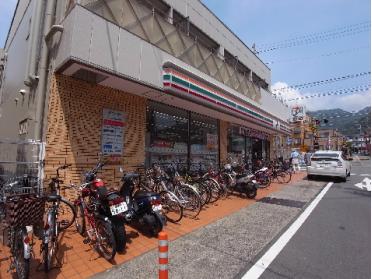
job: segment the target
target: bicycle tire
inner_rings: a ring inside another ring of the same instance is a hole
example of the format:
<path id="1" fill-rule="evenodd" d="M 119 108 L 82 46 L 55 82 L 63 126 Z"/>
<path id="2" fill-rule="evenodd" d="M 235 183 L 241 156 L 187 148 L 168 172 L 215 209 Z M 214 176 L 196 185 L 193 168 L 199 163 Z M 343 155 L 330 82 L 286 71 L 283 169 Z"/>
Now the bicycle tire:
<path id="1" fill-rule="evenodd" d="M 288 179 L 286 179 L 285 183 L 289 183 L 291 181 L 292 175 L 292 171 L 288 170 L 286 172 L 285 170 L 286 176 L 287 177 L 288 175 Z"/>
<path id="2" fill-rule="evenodd" d="M 29 278 L 30 266 L 30 259 L 25 259 L 24 256 L 24 243 L 23 239 L 25 235 L 27 232 L 25 227 L 19 229 L 15 232 L 14 241 L 14 245 L 12 253 L 13 253 L 16 272 L 18 278 L 21 279 L 25 279 Z"/>
<path id="3" fill-rule="evenodd" d="M 218 199 L 219 200 L 221 194 L 221 190 L 220 186 L 218 182 L 212 178 L 209 178 L 206 180 L 208 184 L 211 191 L 211 197 L 209 202 L 211 203 L 215 203 Z"/>
<path id="4" fill-rule="evenodd" d="M 46 242 L 43 238 L 42 249 L 42 256 L 43 262 L 44 272 L 48 272 L 52 267 L 52 262 L 55 255 L 56 247 L 57 244 L 58 228 L 56 225 L 56 217 L 54 209 L 53 210 L 48 212 L 47 219 L 47 220 L 49 227 L 47 231 L 44 231 L 44 238 L 48 238 Z M 50 219 L 51 223 L 48 223 Z M 50 218 L 49 214 L 51 214 Z"/>
<path id="5" fill-rule="evenodd" d="M 204 182 L 198 182 L 191 185 L 194 187 L 194 188 L 198 193 L 201 199 L 202 205 L 203 206 L 207 204 L 209 202 L 210 198 L 210 192 L 207 188 L 207 187 Z"/>
<path id="6" fill-rule="evenodd" d="M 173 223 L 176 223 L 180 221 L 183 217 L 183 208 L 177 197 L 173 192 L 167 191 L 161 191 L 159 194 L 161 198 L 162 207 L 162 211 L 165 216 L 166 216 L 167 220 Z"/>
<path id="7" fill-rule="evenodd" d="M 61 203 L 65 204 L 68 207 L 65 207 L 70 209 L 72 214 L 72 218 L 68 218 L 67 220 L 63 219 L 62 220 L 57 220 L 58 222 L 59 227 L 60 231 L 62 231 L 68 228 L 75 222 L 76 216 L 76 211 L 74 205 L 69 201 L 62 198 L 59 205 L 61 208 Z M 60 219 L 60 215 L 61 216 L 63 215 L 59 213 L 61 212 L 58 212 L 58 219 Z M 60 210 L 60 208 L 59 207 L 58 211 Z M 64 215 L 66 215 L 66 214 L 62 214 Z"/>
<path id="8" fill-rule="evenodd" d="M 116 253 L 116 244 L 111 224 L 102 220 L 98 219 L 96 219 L 97 241 L 97 246 L 99 254 L 104 257 L 107 261 L 110 261 L 115 257 Z M 111 251 L 105 248 L 103 240 L 107 242 L 106 243 L 111 249 Z"/>
<path id="9" fill-rule="evenodd" d="M 84 236 L 86 229 L 85 217 L 84 210 L 82 204 L 78 204 L 77 206 L 76 204 L 76 211 L 75 226 L 77 230 L 80 235 Z"/>
<path id="10" fill-rule="evenodd" d="M 43 252 L 42 255 L 44 268 L 44 272 L 48 272 L 52 269 L 53 261 L 54 258 L 56 254 L 57 248 L 57 239 L 53 240 L 48 242 L 49 243 L 44 243 L 42 244 L 43 248 L 42 247 Z"/>
<path id="11" fill-rule="evenodd" d="M 178 185 L 177 192 L 177 196 L 179 199 L 183 207 L 183 211 L 184 213 L 188 213 L 187 215 L 194 219 L 198 216 L 202 208 L 202 202 L 200 197 L 196 189 L 190 185 L 188 184 L 180 184 L 182 185 Z"/>
<path id="12" fill-rule="evenodd" d="M 268 174 L 264 173 L 258 173 L 259 177 L 256 180 L 258 184 L 258 188 L 268 188 L 266 187 L 270 186 L 271 182 L 271 178 Z"/>

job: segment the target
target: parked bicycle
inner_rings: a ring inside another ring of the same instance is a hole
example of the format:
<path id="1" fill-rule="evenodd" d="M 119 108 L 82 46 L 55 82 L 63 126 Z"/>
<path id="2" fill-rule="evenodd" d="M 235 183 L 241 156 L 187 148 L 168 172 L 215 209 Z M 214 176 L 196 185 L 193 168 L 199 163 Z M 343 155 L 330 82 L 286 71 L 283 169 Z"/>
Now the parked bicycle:
<path id="1" fill-rule="evenodd" d="M 121 214 L 128 210 L 127 205 L 122 197 L 118 194 L 112 195 L 112 199 L 108 200 L 107 190 L 102 180 L 97 178 L 97 173 L 105 164 L 99 161 L 93 169 L 84 174 L 84 183 L 79 186 L 73 185 L 69 186 L 78 190 L 78 196 L 74 203 L 76 212 L 76 216 L 75 225 L 77 230 L 81 235 L 86 237 L 83 242 L 87 244 L 93 245 L 100 255 L 109 261 L 113 259 L 117 251 L 117 241 L 121 249 L 125 249 L 126 237 L 123 223 L 110 222 L 111 217 Z M 114 231 L 117 235 L 116 239 Z"/>
<path id="2" fill-rule="evenodd" d="M 74 223 L 76 215 L 74 205 L 60 195 L 60 184 L 64 183 L 59 177 L 59 170 L 63 170 L 72 165 L 64 165 L 57 168 L 55 177 L 51 178 L 49 185 L 50 190 L 50 194 L 46 196 L 47 201 L 50 205 L 46 215 L 46 220 L 42 237 L 41 250 L 43 267 L 45 272 L 48 272 L 53 266 L 54 260 L 60 264 L 60 261 L 57 259 L 58 243 L 60 232 L 68 228 Z"/>
<path id="3" fill-rule="evenodd" d="M 33 233 L 35 229 L 40 227 L 42 223 L 45 206 L 45 200 L 42 196 L 42 192 L 38 178 L 25 175 L 25 176 L 11 179 L 2 186 L 0 194 L 0 201 L 3 205 L 3 213 L 5 224 L 3 224 L 7 229 L 8 233 L 4 234 L 3 241 L 7 241 L 11 253 L 9 271 L 15 270 L 17 277 L 21 279 L 25 279 L 29 277 L 30 267 L 30 262 L 32 254 L 32 249 L 34 245 L 34 238 Z"/>

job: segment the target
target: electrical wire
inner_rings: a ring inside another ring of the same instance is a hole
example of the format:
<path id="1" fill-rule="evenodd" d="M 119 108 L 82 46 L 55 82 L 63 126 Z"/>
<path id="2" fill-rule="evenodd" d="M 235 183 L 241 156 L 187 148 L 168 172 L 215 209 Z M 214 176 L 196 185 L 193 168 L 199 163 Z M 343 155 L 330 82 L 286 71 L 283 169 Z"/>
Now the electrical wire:
<path id="1" fill-rule="evenodd" d="M 344 26 L 342 26 L 325 31 L 318 32 L 314 33 L 307 34 L 300 36 L 298 36 L 280 41 L 272 43 L 268 43 L 259 45 L 259 47 L 264 48 L 266 48 L 271 47 L 276 45 L 281 44 L 287 43 L 296 40 L 298 40 L 306 38 L 311 37 L 322 35 L 329 33 L 339 32 L 344 29 L 354 28 L 356 27 L 357 28 L 361 26 L 370 25 L 370 20 L 369 20 L 358 23 Z"/>
<path id="2" fill-rule="evenodd" d="M 291 90 L 308 88 L 323 85 L 340 81 L 362 77 L 368 75 L 372 74 L 369 70 L 368 72 L 363 72 L 355 74 L 350 74 L 343 76 L 330 78 L 325 80 L 316 81 L 287 86 L 275 89 L 272 89 L 273 94 L 274 93 L 278 91 L 286 91 Z"/>
<path id="3" fill-rule="evenodd" d="M 332 96 L 337 95 L 341 95 L 350 93 L 366 91 L 369 89 L 370 89 L 370 84 L 368 85 L 363 85 L 352 88 L 342 89 L 336 91 L 332 91 L 321 93 L 319 93 L 311 95 L 307 95 L 295 98 L 287 99 L 283 100 L 286 102 L 289 102 L 307 99 L 314 98 Z"/>
<path id="4" fill-rule="evenodd" d="M 339 55 L 347 53 L 351 53 L 359 51 L 363 49 L 370 49 L 370 44 L 369 46 L 365 46 L 356 48 L 342 50 L 334 52 L 321 54 L 321 55 L 307 57 L 299 58 L 288 59 L 284 60 L 272 61 L 267 62 L 264 64 L 269 65 L 283 63 L 287 63 L 300 62 L 308 60 L 312 60 L 321 58 Z"/>
<path id="5" fill-rule="evenodd" d="M 313 36 L 309 35 L 309 37 L 305 37 L 300 39 L 294 39 L 287 42 L 277 44 L 273 44 L 272 46 L 265 48 L 259 49 L 259 47 L 255 53 L 260 54 L 267 52 L 281 49 L 288 48 L 305 45 L 308 45 L 321 42 L 340 38 L 348 36 L 352 36 L 360 33 L 365 32 L 370 30 L 370 23 L 361 26 L 353 27 L 340 31 L 327 33 L 323 34 L 316 34 Z"/>

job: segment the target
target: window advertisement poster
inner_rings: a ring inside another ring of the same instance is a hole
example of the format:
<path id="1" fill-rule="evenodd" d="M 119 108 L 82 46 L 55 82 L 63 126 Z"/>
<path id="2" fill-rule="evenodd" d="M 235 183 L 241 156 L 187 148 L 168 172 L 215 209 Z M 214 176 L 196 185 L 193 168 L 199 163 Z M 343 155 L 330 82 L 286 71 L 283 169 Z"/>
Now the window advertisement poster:
<path id="1" fill-rule="evenodd" d="M 217 149 L 218 147 L 218 135 L 214 134 L 207 133 L 207 148 L 210 149 Z"/>
<path id="2" fill-rule="evenodd" d="M 102 153 L 105 155 L 114 156 L 114 157 L 123 155 L 124 139 L 124 128 L 126 125 L 126 117 L 124 112 L 107 109 L 103 109 L 102 137 Z"/>

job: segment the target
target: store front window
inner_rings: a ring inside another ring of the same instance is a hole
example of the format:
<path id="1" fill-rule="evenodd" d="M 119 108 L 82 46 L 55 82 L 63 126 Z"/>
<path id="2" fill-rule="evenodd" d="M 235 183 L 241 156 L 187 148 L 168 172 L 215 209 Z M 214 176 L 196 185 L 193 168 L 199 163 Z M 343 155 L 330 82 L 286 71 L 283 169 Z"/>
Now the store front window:
<path id="1" fill-rule="evenodd" d="M 158 103 L 152 103 L 147 109 L 147 120 L 146 143 L 146 165 L 150 166 L 154 163 L 159 163 L 164 164 L 174 162 L 178 162 L 182 164 L 186 164 L 188 156 L 188 112 L 186 111 Z"/>
<path id="2" fill-rule="evenodd" d="M 155 102 L 150 102 L 147 109 L 146 153 L 146 166 L 150 166 L 154 163 L 168 164 L 174 162 L 179 163 L 181 167 L 193 170 L 197 170 L 201 167 L 203 169 L 210 165 L 217 166 L 219 161 L 219 154 L 218 121 L 209 117 Z"/>
<path id="3" fill-rule="evenodd" d="M 190 113 L 190 170 L 198 170 L 200 166 L 201 168 L 212 165 L 215 168 L 218 164 L 218 153 L 219 149 L 218 134 L 218 121 L 209 117 L 194 113 Z"/>

